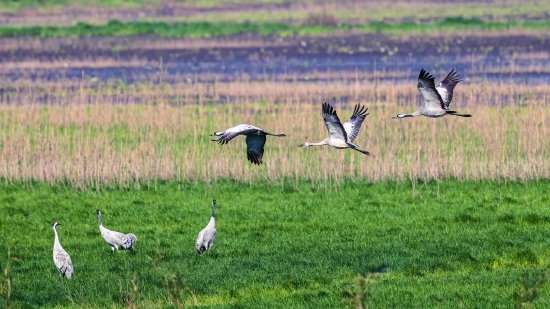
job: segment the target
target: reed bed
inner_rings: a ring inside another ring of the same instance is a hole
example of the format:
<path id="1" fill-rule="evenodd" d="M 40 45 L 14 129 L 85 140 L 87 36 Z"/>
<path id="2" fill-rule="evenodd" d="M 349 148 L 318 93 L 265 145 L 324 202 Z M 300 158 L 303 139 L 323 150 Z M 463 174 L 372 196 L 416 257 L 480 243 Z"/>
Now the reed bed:
<path id="1" fill-rule="evenodd" d="M 96 188 L 107 186 L 137 187 L 154 184 L 156 180 L 197 181 L 212 182 L 224 177 L 246 182 L 262 180 L 272 182 L 306 179 L 317 185 L 336 184 L 345 179 L 373 182 L 387 180 L 418 179 L 422 180 L 454 178 L 463 180 L 500 179 L 536 179 L 550 177 L 550 138 L 548 106 L 550 99 L 550 89 L 547 85 L 533 86 L 513 84 L 459 84 L 453 99 L 456 110 L 473 114 L 473 118 L 447 117 L 436 119 L 421 118 L 397 120 L 390 118 L 398 113 L 411 112 L 420 104 L 420 97 L 414 84 L 332 82 L 327 84 L 240 81 L 232 83 L 159 84 L 138 84 L 122 87 L 103 85 L 93 87 L 68 83 L 31 84 L 0 93 L 0 177 L 8 181 L 46 181 L 54 184 L 69 183 L 75 187 Z M 369 157 L 350 150 L 338 150 L 327 147 L 298 148 L 304 141 L 317 142 L 327 135 L 321 114 L 321 104 L 324 100 L 335 106 L 342 121 L 346 121 L 356 103 L 366 104 L 370 112 L 356 140 L 357 145 L 373 154 Z M 251 123 L 271 132 L 288 134 L 283 138 L 267 138 L 263 166 L 253 166 L 246 159 L 244 137 L 239 137 L 223 147 L 211 141 L 208 135 L 240 123 Z"/>

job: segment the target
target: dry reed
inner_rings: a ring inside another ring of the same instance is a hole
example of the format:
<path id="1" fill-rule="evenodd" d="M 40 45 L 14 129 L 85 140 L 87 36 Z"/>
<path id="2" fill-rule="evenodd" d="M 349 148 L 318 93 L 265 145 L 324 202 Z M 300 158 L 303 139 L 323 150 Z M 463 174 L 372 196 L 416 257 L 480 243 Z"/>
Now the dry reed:
<path id="1" fill-rule="evenodd" d="M 413 111 L 421 102 L 414 84 L 332 82 L 327 84 L 303 83 L 285 83 L 276 81 L 256 82 L 243 81 L 234 83 L 182 84 L 172 86 L 164 84 L 134 85 L 120 88 L 102 85 L 90 87 L 68 83 L 21 84 L 11 92 L 0 95 L 0 177 L 8 181 L 36 180 L 50 182 L 69 182 L 76 187 L 139 186 L 152 180 L 203 181 L 210 182 L 224 177 L 242 181 L 296 179 L 308 179 L 315 183 L 338 182 L 343 179 L 374 181 L 412 179 L 534 179 L 550 177 L 549 114 L 545 112 L 550 101 L 550 89 L 547 85 L 532 86 L 513 84 L 459 84 L 453 101 L 457 110 L 474 114 L 473 118 L 446 117 L 439 119 L 424 118 L 392 120 L 394 114 Z M 325 147 L 304 149 L 297 146 L 305 141 L 319 141 L 327 135 L 320 112 L 321 101 L 327 101 L 335 105 L 342 121 L 349 117 L 354 104 L 358 102 L 368 106 L 370 112 L 355 143 L 374 154 L 370 157 L 348 150 L 338 150 Z M 272 132 L 288 134 L 286 138 L 268 138 L 263 166 L 253 166 L 246 159 L 244 138 L 238 138 L 222 147 L 210 141 L 209 133 L 228 128 L 240 123 L 252 123 Z"/>

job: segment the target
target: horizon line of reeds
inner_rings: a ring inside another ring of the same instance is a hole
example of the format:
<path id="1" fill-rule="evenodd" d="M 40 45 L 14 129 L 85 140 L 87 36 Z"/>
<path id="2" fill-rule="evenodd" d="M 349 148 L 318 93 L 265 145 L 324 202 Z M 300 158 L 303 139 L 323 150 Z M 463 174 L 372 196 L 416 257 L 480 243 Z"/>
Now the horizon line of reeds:
<path id="1" fill-rule="evenodd" d="M 363 181 L 452 179 L 465 180 L 501 179 L 520 180 L 550 178 L 550 131 L 547 125 L 550 115 L 545 112 L 550 101 L 550 89 L 547 85 L 531 86 L 512 84 L 459 84 L 452 100 L 457 110 L 473 114 L 472 118 L 465 119 L 449 117 L 438 119 L 418 118 L 398 120 L 391 119 L 396 113 L 413 112 L 421 102 L 415 85 L 399 84 L 286 84 L 275 82 L 242 82 L 222 84 L 192 84 L 173 87 L 152 84 L 148 87 L 129 86 L 104 92 L 102 88 L 53 83 L 46 87 L 29 85 L 11 93 L 9 102 L 6 95 L 0 96 L 0 178 L 9 181 L 71 182 L 74 187 L 134 186 L 154 180 L 211 182 L 222 178 L 246 182 L 261 180 L 276 182 L 292 179 L 311 181 L 315 187 L 347 180 Z M 373 154 L 369 157 L 347 150 L 332 149 L 328 147 L 298 148 L 304 141 L 321 141 L 327 135 L 320 111 L 321 100 L 334 104 L 342 122 L 347 119 L 356 103 L 367 105 L 370 112 L 355 142 Z M 244 138 L 236 138 L 224 147 L 210 141 L 209 133 L 226 129 L 240 123 L 249 123 L 275 133 L 285 133 L 288 137 L 268 139 L 265 147 L 264 164 L 260 166 L 251 165 L 246 158 Z M 231 102 L 219 101 L 224 96 L 233 97 Z M 49 97 L 45 102 L 39 100 L 42 95 Z"/>

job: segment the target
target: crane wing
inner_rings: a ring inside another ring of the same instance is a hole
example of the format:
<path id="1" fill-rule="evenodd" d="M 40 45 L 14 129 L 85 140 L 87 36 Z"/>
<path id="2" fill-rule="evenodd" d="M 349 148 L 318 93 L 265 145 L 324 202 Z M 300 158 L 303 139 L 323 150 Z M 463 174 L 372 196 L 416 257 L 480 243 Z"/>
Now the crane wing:
<path id="1" fill-rule="evenodd" d="M 232 139 L 240 135 L 244 135 L 255 132 L 260 131 L 262 131 L 262 129 L 251 125 L 245 124 L 241 124 L 234 127 L 227 129 L 221 137 L 217 140 L 212 140 L 217 142 L 223 144 L 221 145 L 226 144 Z"/>
<path id="2" fill-rule="evenodd" d="M 336 112 L 332 106 L 325 102 L 322 105 L 322 113 L 324 120 L 325 125 L 326 125 L 328 132 L 330 138 L 338 138 L 343 140 L 347 142 L 348 140 L 347 134 L 336 113 Z"/>
<path id="3" fill-rule="evenodd" d="M 56 253 L 54 262 L 59 271 L 68 278 L 70 279 L 74 270 L 72 262 L 70 257 L 67 252 L 63 251 L 58 251 Z"/>
<path id="4" fill-rule="evenodd" d="M 266 140 L 266 135 L 247 135 L 246 139 L 247 149 L 247 154 L 248 160 L 257 165 L 262 164 L 262 159 L 264 151 L 264 147 Z"/>
<path id="5" fill-rule="evenodd" d="M 348 140 L 349 143 L 353 142 L 357 136 L 361 126 L 365 118 L 369 114 L 365 112 L 369 109 L 356 103 L 353 114 L 350 119 L 343 124 L 343 126 L 347 134 Z"/>
<path id="6" fill-rule="evenodd" d="M 197 239 L 195 245 L 197 251 L 201 253 L 202 253 L 201 249 L 204 237 L 204 236 L 206 229 L 204 229 L 200 231 L 197 237 Z"/>
<path id="7" fill-rule="evenodd" d="M 240 135 L 245 135 L 250 133 L 257 132 L 257 129 L 247 129 L 243 130 L 234 132 L 230 132 L 226 131 L 217 141 L 217 142 L 223 144 L 221 145 L 226 144 L 231 140 L 236 137 Z"/>
<path id="8" fill-rule="evenodd" d="M 462 81 L 462 77 L 461 77 L 454 68 L 449 73 L 444 79 L 436 88 L 441 97 L 444 104 L 444 108 L 448 110 L 453 95 L 453 91 L 456 85 L 461 81 Z"/>
<path id="9" fill-rule="evenodd" d="M 429 109 L 446 109 L 440 95 L 436 89 L 434 79 L 432 75 L 423 69 L 419 73 L 417 88 L 424 100 L 424 105 Z"/>
<path id="10" fill-rule="evenodd" d="M 126 236 L 127 235 L 121 234 L 123 233 L 113 231 L 112 237 L 115 244 L 119 246 L 122 246 L 126 244 L 128 240 Z"/>
<path id="11" fill-rule="evenodd" d="M 213 244 L 216 237 L 216 230 L 214 229 L 208 229 L 207 231 L 206 229 L 204 236 L 204 240 L 206 244 L 206 249 L 209 249 Z"/>
<path id="12" fill-rule="evenodd" d="M 216 231 L 215 227 L 214 229 L 205 228 L 199 232 L 195 245 L 197 252 L 200 254 L 204 252 L 210 248 L 213 244 L 216 237 Z"/>
<path id="13" fill-rule="evenodd" d="M 101 234 L 105 241 L 112 246 L 117 246 L 117 250 L 120 246 L 122 249 L 126 249 L 126 245 L 129 241 L 128 237 L 124 234 L 116 231 L 109 230 L 103 227 L 103 229 L 101 229 Z"/>
<path id="14" fill-rule="evenodd" d="M 71 265 L 72 267 L 72 262 L 67 252 L 63 251 L 57 251 L 55 257 L 55 262 L 56 266 L 60 269 L 64 266 L 67 265 Z"/>

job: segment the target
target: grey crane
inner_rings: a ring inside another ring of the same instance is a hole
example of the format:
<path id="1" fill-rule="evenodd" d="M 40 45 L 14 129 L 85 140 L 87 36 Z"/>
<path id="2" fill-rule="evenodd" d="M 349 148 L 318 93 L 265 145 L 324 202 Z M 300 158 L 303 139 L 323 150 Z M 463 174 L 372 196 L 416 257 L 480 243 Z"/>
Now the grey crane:
<path id="1" fill-rule="evenodd" d="M 133 233 L 125 234 L 115 231 L 110 230 L 102 226 L 101 215 L 100 210 L 95 210 L 98 217 L 98 223 L 101 234 L 105 241 L 110 245 L 112 250 L 116 249 L 129 250 L 134 252 L 133 244 L 138 241 L 137 237 Z"/>
<path id="2" fill-rule="evenodd" d="M 219 140 L 212 140 L 223 145 L 228 143 L 232 139 L 240 135 L 246 135 L 247 155 L 249 161 L 257 165 L 261 165 L 264 152 L 264 146 L 266 142 L 266 135 L 281 137 L 286 136 L 285 134 L 275 134 L 269 133 L 258 127 L 247 124 L 239 124 L 237 126 L 230 128 L 223 132 L 215 132 L 209 136 L 220 136 Z"/>
<path id="3" fill-rule="evenodd" d="M 212 246 L 216 237 L 215 218 L 216 200 L 212 200 L 212 212 L 210 220 L 206 227 L 199 232 L 195 245 L 197 252 L 201 254 L 210 249 Z"/>
<path id="4" fill-rule="evenodd" d="M 56 221 L 52 225 L 55 235 L 53 250 L 53 260 L 56 267 L 61 274 L 61 278 L 66 277 L 67 279 L 71 279 L 74 270 L 73 265 L 71 259 L 69 255 L 62 247 L 59 241 L 58 233 L 56 227 L 61 224 Z"/>
<path id="5" fill-rule="evenodd" d="M 464 117 L 471 117 L 471 114 L 459 114 L 455 111 L 449 110 L 449 106 L 452 99 L 454 87 L 461 81 L 461 76 L 453 69 L 441 83 L 436 88 L 435 86 L 434 77 L 429 73 L 423 69 L 419 73 L 417 88 L 423 98 L 424 102 L 422 106 L 418 110 L 411 114 L 399 114 L 391 119 L 420 116 L 424 116 L 432 118 L 442 117 L 446 115 L 450 115 Z"/>
<path id="6" fill-rule="evenodd" d="M 341 149 L 350 148 L 366 155 L 371 155 L 368 151 L 361 150 L 353 142 L 357 135 L 364 120 L 367 115 L 368 108 L 356 104 L 352 115 L 349 120 L 342 124 L 339 119 L 334 108 L 326 102 L 322 104 L 322 113 L 324 121 L 328 131 L 329 136 L 319 143 L 310 143 L 306 142 L 300 145 L 302 147 L 318 146 L 327 145 L 334 148 Z"/>

